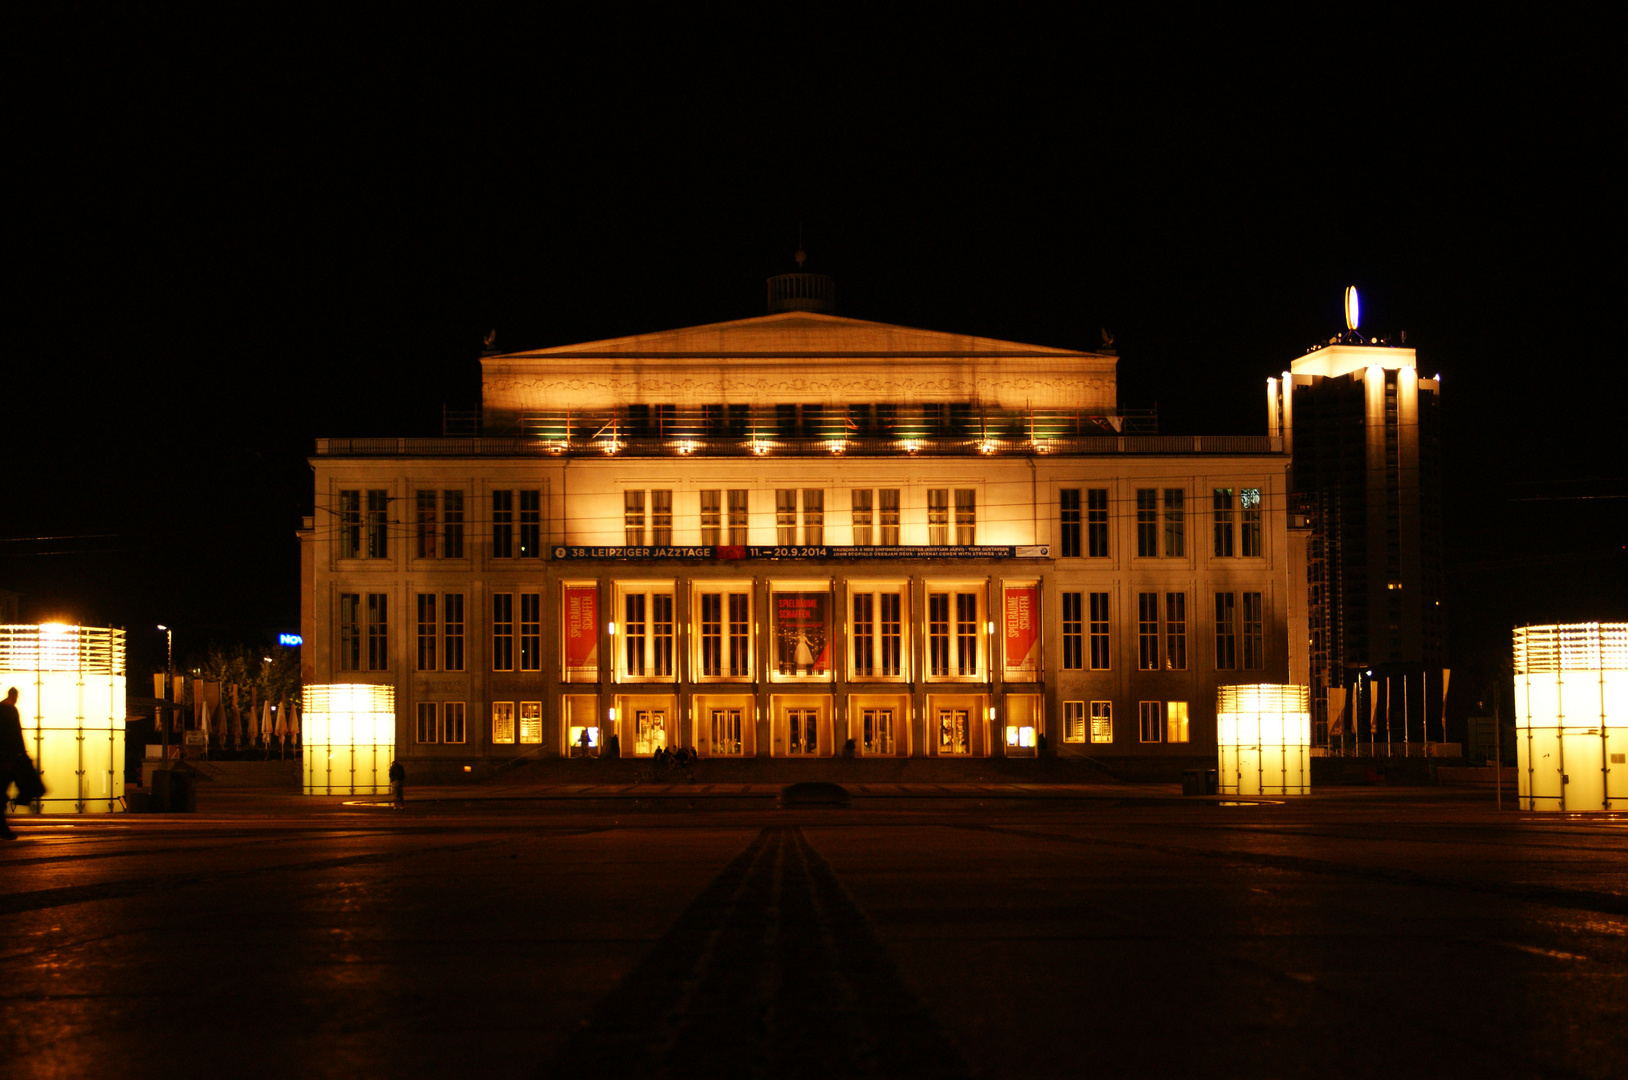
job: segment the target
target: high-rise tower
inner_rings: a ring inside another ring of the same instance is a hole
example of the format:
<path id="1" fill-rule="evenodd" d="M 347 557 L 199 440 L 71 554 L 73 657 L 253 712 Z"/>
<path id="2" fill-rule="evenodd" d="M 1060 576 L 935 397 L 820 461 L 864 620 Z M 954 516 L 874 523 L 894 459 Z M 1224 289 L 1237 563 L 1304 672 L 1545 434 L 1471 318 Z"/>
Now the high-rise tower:
<path id="1" fill-rule="evenodd" d="M 1296 511 L 1310 516 L 1313 530 L 1309 569 L 1313 697 L 1326 703 L 1328 687 L 1350 686 L 1354 672 L 1373 670 L 1375 676 L 1428 672 L 1433 680 L 1445 662 L 1445 605 L 1440 500 L 1439 378 L 1419 378 L 1415 350 L 1360 333 L 1355 289 L 1347 292 L 1347 330 L 1295 360 L 1281 378 L 1268 379 L 1270 435 L 1281 435 L 1292 457 L 1290 486 Z"/>

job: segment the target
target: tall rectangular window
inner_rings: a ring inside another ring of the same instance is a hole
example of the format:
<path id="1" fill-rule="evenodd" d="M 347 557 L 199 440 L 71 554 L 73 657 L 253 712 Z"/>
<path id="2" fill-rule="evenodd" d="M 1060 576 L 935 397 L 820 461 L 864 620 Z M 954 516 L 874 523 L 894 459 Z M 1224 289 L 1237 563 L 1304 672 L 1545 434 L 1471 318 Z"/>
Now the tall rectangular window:
<path id="1" fill-rule="evenodd" d="M 361 670 L 361 594 L 344 593 L 339 595 L 339 649 L 338 666 L 340 670 L 351 671 Z"/>
<path id="2" fill-rule="evenodd" d="M 442 495 L 442 557 L 450 559 L 460 559 L 464 557 L 464 494 L 462 490 L 443 490 Z"/>
<path id="3" fill-rule="evenodd" d="M 513 702 L 492 702 L 492 743 L 497 744 L 511 744 L 515 742 L 515 715 Z"/>
<path id="4" fill-rule="evenodd" d="M 727 674 L 733 677 L 744 677 L 750 675 L 750 596 L 745 593 L 730 593 L 728 599 L 729 664 Z"/>
<path id="5" fill-rule="evenodd" d="M 1105 558 L 1109 556 L 1109 505 L 1107 489 L 1087 489 L 1087 553 L 1089 557 Z"/>
<path id="6" fill-rule="evenodd" d="M 976 542 L 976 489 L 955 489 L 956 528 L 955 541 L 956 546 L 974 546 Z"/>
<path id="7" fill-rule="evenodd" d="M 1190 741 L 1188 702 L 1166 702 L 1166 741 L 1172 743 L 1186 743 Z"/>
<path id="8" fill-rule="evenodd" d="M 542 740 L 542 709 L 541 702 L 519 702 L 518 742 L 522 744 L 540 744 Z"/>
<path id="9" fill-rule="evenodd" d="M 674 674 L 673 660 L 674 652 L 674 599 L 671 593 L 651 594 L 651 627 L 650 668 L 651 674 L 658 677 L 669 678 Z"/>
<path id="10" fill-rule="evenodd" d="M 439 742 L 440 728 L 436 702 L 418 702 L 416 709 L 416 742 L 423 744 Z"/>
<path id="11" fill-rule="evenodd" d="M 721 516 L 721 491 L 716 489 L 699 491 L 700 506 L 701 543 L 706 546 L 717 546 L 722 543 Z"/>
<path id="12" fill-rule="evenodd" d="M 803 507 L 803 544 L 810 546 L 823 546 L 824 508 L 824 489 L 802 489 Z"/>
<path id="13" fill-rule="evenodd" d="M 1218 670 L 1231 670 L 1237 668 L 1237 640 L 1236 609 L 1234 593 L 1215 593 L 1215 665 Z"/>
<path id="14" fill-rule="evenodd" d="M 871 546 L 874 542 L 874 516 L 873 493 L 872 489 L 855 489 L 851 493 L 852 544 L 856 546 Z"/>
<path id="15" fill-rule="evenodd" d="M 877 489 L 879 523 L 879 544 L 885 546 L 897 546 L 900 542 L 900 489 Z"/>
<path id="16" fill-rule="evenodd" d="M 447 702 L 442 704 L 443 720 L 443 742 L 450 744 L 463 744 L 465 740 L 465 727 L 466 715 L 464 702 Z"/>
<path id="17" fill-rule="evenodd" d="M 437 649 L 439 629 L 436 608 L 437 595 L 432 593 L 420 593 L 416 595 L 417 617 L 417 658 L 416 669 L 420 671 L 437 671 Z"/>
<path id="18" fill-rule="evenodd" d="M 742 593 L 701 593 L 701 672 L 703 676 L 740 678 L 750 675 L 750 594 Z"/>
<path id="19" fill-rule="evenodd" d="M 389 669 L 388 628 L 388 594 L 370 593 L 367 598 L 368 671 L 384 671 Z"/>
<path id="20" fill-rule="evenodd" d="M 362 521 L 361 494 L 359 490 L 341 490 L 339 494 L 339 534 L 341 558 L 357 558 L 361 556 Z"/>
<path id="21" fill-rule="evenodd" d="M 521 593 L 520 598 L 520 671 L 541 671 L 541 593 Z"/>
<path id="22" fill-rule="evenodd" d="M 1061 596 L 1062 622 L 1062 665 L 1065 670 L 1079 670 L 1083 668 L 1083 594 L 1079 592 L 1063 592 Z"/>
<path id="23" fill-rule="evenodd" d="M 650 491 L 651 513 L 651 543 L 656 546 L 667 546 L 672 544 L 672 526 L 673 522 L 672 493 L 670 489 Z"/>
<path id="24" fill-rule="evenodd" d="M 1144 743 L 1161 743 L 1164 733 L 1164 722 L 1162 701 L 1140 701 L 1139 706 L 1139 729 L 1140 741 Z"/>
<path id="25" fill-rule="evenodd" d="M 624 603 L 623 635 L 624 641 L 624 673 L 631 677 L 641 677 L 645 675 L 648 638 L 647 629 L 647 594 L 633 593 L 625 596 Z"/>
<path id="26" fill-rule="evenodd" d="M 1234 557 L 1233 489 L 1217 488 L 1213 490 L 1213 553 L 1215 557 Z"/>
<path id="27" fill-rule="evenodd" d="M 1261 493 L 1259 489 L 1242 489 L 1240 493 L 1241 525 L 1240 547 L 1242 557 L 1259 557 L 1262 553 L 1262 508 Z"/>
<path id="28" fill-rule="evenodd" d="M 497 558 L 509 558 L 513 556 L 513 492 L 493 490 L 491 494 L 492 510 L 492 557 Z"/>
<path id="29" fill-rule="evenodd" d="M 798 541 L 798 508 L 797 503 L 798 493 L 796 489 L 778 489 L 776 493 L 776 506 L 777 544 L 784 546 L 795 546 Z"/>
<path id="30" fill-rule="evenodd" d="M 388 517 L 389 499 L 388 492 L 384 490 L 368 490 L 367 495 L 367 557 L 381 559 L 388 557 Z"/>
<path id="31" fill-rule="evenodd" d="M 728 520 L 728 545 L 743 546 L 749 543 L 749 492 L 744 489 L 730 489 L 727 496 Z"/>
<path id="32" fill-rule="evenodd" d="M 900 593 L 883 593 L 878 596 L 879 605 L 878 616 L 878 637 L 880 645 L 880 654 L 879 674 L 884 677 L 899 677 L 902 672 L 902 614 L 903 598 Z"/>
<path id="33" fill-rule="evenodd" d="M 855 678 L 870 678 L 875 676 L 875 598 L 873 594 L 861 593 L 853 596 L 852 640 L 853 658 L 853 674 Z"/>
<path id="34" fill-rule="evenodd" d="M 1184 489 L 1164 489 L 1164 548 L 1166 557 L 1185 557 Z"/>
<path id="35" fill-rule="evenodd" d="M 1088 735 L 1085 701 L 1065 701 L 1063 705 L 1064 721 L 1063 742 L 1068 743 L 1086 743 Z"/>
<path id="36" fill-rule="evenodd" d="M 1090 708 L 1091 743 L 1113 743 L 1112 703 L 1107 701 L 1091 701 Z"/>
<path id="37" fill-rule="evenodd" d="M 1081 552 L 1081 538 L 1082 526 L 1080 489 L 1061 489 L 1059 493 L 1060 509 L 1060 555 L 1064 557 L 1078 557 Z"/>
<path id="38" fill-rule="evenodd" d="M 541 511 L 540 490 L 520 491 L 520 512 L 519 521 L 520 545 L 519 556 L 525 558 L 539 558 L 541 554 Z"/>
<path id="39" fill-rule="evenodd" d="M 1171 670 L 1185 670 L 1187 666 L 1186 648 L 1187 638 L 1187 624 L 1185 612 L 1185 594 L 1181 592 L 1165 593 L 1165 655 L 1167 668 Z"/>
<path id="40" fill-rule="evenodd" d="M 967 676 L 978 674 L 978 657 L 979 629 L 977 593 L 956 593 L 957 622 L 957 662 L 960 675 Z"/>
<path id="41" fill-rule="evenodd" d="M 1089 594 L 1090 667 L 1095 670 L 1105 670 L 1110 668 L 1110 637 L 1109 594 L 1105 592 L 1094 592 Z"/>
<path id="42" fill-rule="evenodd" d="M 443 671 L 464 671 L 464 640 L 465 636 L 464 597 L 462 593 L 449 593 L 443 595 Z"/>
<path id="43" fill-rule="evenodd" d="M 938 677 L 974 677 L 979 673 L 982 630 L 979 596 L 976 592 L 928 593 L 930 673 Z"/>
<path id="44" fill-rule="evenodd" d="M 1156 670 L 1160 668 L 1160 632 L 1159 619 L 1160 597 L 1158 593 L 1138 593 L 1138 614 L 1139 668 L 1143 670 Z"/>
<path id="45" fill-rule="evenodd" d="M 928 544 L 938 546 L 949 545 L 949 489 L 929 489 L 927 493 L 928 499 Z"/>
<path id="46" fill-rule="evenodd" d="M 723 603 L 723 594 L 701 594 L 701 631 L 700 638 L 702 675 L 715 677 L 722 675 Z"/>
<path id="47" fill-rule="evenodd" d="M 1265 667 L 1264 648 L 1264 613 L 1263 594 L 1259 592 L 1243 592 L 1242 597 L 1243 621 L 1242 625 L 1243 669 L 1261 669 Z"/>
<path id="48" fill-rule="evenodd" d="M 1136 489 L 1136 509 L 1137 555 L 1141 557 L 1158 557 L 1158 538 L 1157 489 Z"/>
<path id="49" fill-rule="evenodd" d="M 417 490 L 416 495 L 416 557 L 422 559 L 432 559 L 436 557 L 437 525 L 437 494 L 435 490 Z"/>
<path id="50" fill-rule="evenodd" d="M 492 670 L 497 671 L 513 671 L 514 622 L 513 617 L 513 593 L 494 593 L 492 597 Z"/>
<path id="51" fill-rule="evenodd" d="M 1063 742 L 1068 743 L 1084 743 L 1086 739 L 1086 703 L 1081 700 L 1064 700 L 1063 705 Z"/>
<path id="52" fill-rule="evenodd" d="M 624 545 L 632 547 L 644 546 L 645 542 L 645 492 L 641 490 L 626 490 L 624 494 Z"/>
<path id="53" fill-rule="evenodd" d="M 950 630 L 949 595 L 940 593 L 929 594 L 928 631 L 929 655 L 929 670 L 933 676 L 944 676 L 949 674 L 949 644 Z"/>

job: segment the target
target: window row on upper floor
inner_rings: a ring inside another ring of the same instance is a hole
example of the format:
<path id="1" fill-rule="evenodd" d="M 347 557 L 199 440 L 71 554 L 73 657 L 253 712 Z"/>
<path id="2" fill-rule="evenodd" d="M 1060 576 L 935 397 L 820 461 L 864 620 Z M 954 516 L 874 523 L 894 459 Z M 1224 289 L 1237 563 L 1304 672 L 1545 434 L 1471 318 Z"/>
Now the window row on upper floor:
<path id="1" fill-rule="evenodd" d="M 464 559 L 471 530 L 488 540 L 491 559 L 541 558 L 545 541 L 543 492 L 533 489 L 500 489 L 487 492 L 487 514 L 479 522 L 468 517 L 463 489 L 415 489 L 410 518 L 393 512 L 389 489 L 346 489 L 338 492 L 337 552 L 340 559 L 392 559 L 394 537 L 404 537 L 415 559 Z M 920 505 L 906 504 L 901 487 L 800 488 L 772 488 L 773 544 L 785 546 L 898 546 L 906 539 L 924 540 L 927 546 L 973 546 L 979 543 L 979 517 L 992 509 L 976 487 L 927 487 Z M 623 488 L 619 521 L 573 519 L 573 530 L 614 537 L 627 547 L 659 547 L 696 542 L 703 546 L 740 546 L 767 541 L 769 491 L 719 487 L 686 491 L 688 505 L 678 513 L 673 489 Z M 1117 516 L 1134 518 L 1134 553 L 1136 558 L 1188 558 L 1189 522 L 1195 511 L 1187 487 L 1161 486 L 1132 488 L 1133 495 L 1115 500 L 1107 487 L 1058 487 L 1055 501 L 1056 555 L 1062 558 L 1111 558 Z M 1260 487 L 1213 487 L 1203 505 L 1211 558 L 1256 558 L 1265 555 L 1265 507 Z"/>

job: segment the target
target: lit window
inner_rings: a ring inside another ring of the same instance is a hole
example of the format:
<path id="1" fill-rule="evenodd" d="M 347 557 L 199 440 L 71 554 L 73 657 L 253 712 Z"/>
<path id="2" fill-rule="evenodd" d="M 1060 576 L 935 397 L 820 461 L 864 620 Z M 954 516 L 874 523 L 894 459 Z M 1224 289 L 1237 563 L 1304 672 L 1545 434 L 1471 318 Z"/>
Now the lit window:
<path id="1" fill-rule="evenodd" d="M 1087 741 L 1086 710 L 1084 701 L 1065 701 L 1063 705 L 1064 717 L 1064 743 L 1083 743 Z"/>
<path id="2" fill-rule="evenodd" d="M 1107 701 L 1091 701 L 1090 706 L 1091 743 L 1113 743 L 1112 704 Z"/>
<path id="3" fill-rule="evenodd" d="M 1166 741 L 1170 743 L 1189 743 L 1189 723 L 1188 702 L 1182 701 L 1166 702 Z"/>
<path id="4" fill-rule="evenodd" d="M 524 744 L 540 744 L 542 740 L 542 707 L 540 702 L 519 702 L 519 743 Z"/>
<path id="5" fill-rule="evenodd" d="M 949 489 L 929 489 L 927 493 L 928 497 L 928 545 L 944 546 L 949 544 Z"/>
<path id="6" fill-rule="evenodd" d="M 515 740 L 515 715 L 513 702 L 492 702 L 492 726 L 491 739 L 494 744 L 513 744 Z"/>

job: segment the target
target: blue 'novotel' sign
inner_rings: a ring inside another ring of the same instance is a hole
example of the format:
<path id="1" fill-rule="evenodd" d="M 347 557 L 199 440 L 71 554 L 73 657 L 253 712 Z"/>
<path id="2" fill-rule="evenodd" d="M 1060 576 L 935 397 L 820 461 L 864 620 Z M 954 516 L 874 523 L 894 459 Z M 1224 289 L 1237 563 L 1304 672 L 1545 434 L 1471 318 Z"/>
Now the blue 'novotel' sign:
<path id="1" fill-rule="evenodd" d="M 301 635 L 293 633 L 278 633 L 278 645 L 282 646 L 295 647 L 302 645 L 303 641 Z"/>

